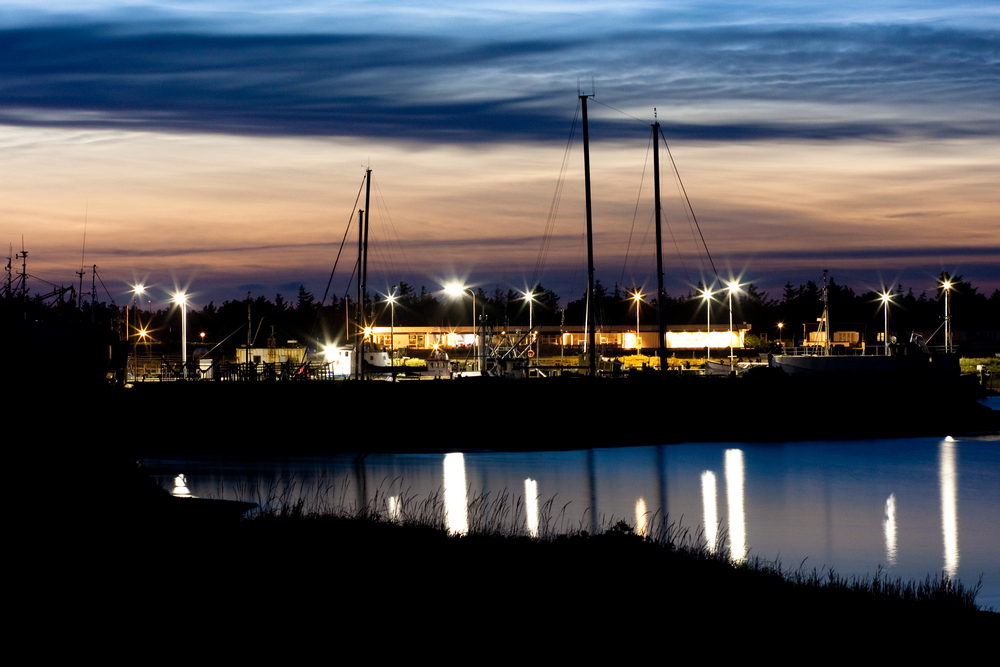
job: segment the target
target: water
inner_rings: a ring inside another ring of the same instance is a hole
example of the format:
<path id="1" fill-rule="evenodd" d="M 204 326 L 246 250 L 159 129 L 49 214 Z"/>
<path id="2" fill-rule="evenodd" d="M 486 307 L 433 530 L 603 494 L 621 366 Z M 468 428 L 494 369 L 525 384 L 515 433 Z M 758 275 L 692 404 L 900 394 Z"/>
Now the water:
<path id="1" fill-rule="evenodd" d="M 442 502 L 448 528 L 459 533 L 468 527 L 467 505 L 477 494 L 505 492 L 528 500 L 513 519 L 525 532 L 592 528 L 622 519 L 641 529 L 657 520 L 660 511 L 693 531 L 701 530 L 711 544 L 721 528 L 733 553 L 780 560 L 784 567 L 833 568 L 840 574 L 873 574 L 880 565 L 892 576 L 908 579 L 947 573 L 972 586 L 984 574 L 979 604 L 1000 609 L 1000 440 L 907 438 L 859 441 L 699 444 L 585 450 L 564 452 L 347 455 L 305 459 L 195 460 L 145 460 L 169 489 L 181 473 L 187 492 L 196 496 L 264 501 L 281 497 L 287 500 L 305 499 L 307 506 L 330 507 L 377 503 L 387 514 L 435 495 Z"/>

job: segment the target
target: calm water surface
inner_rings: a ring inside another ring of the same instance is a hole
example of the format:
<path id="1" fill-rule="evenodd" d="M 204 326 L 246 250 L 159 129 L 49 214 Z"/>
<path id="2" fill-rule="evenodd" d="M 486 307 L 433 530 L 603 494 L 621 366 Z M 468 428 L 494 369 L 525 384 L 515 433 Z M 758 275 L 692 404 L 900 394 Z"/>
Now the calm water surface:
<path id="1" fill-rule="evenodd" d="M 146 460 L 166 486 L 179 494 L 268 502 L 304 500 L 308 508 L 376 506 L 388 514 L 417 512 L 427 498 L 435 498 L 450 531 L 465 531 L 478 514 L 467 507 L 480 495 L 510 494 L 510 520 L 526 532 L 591 528 L 622 519 L 639 528 L 653 525 L 664 511 L 671 521 L 703 534 L 711 544 L 722 538 L 733 553 L 780 560 L 785 567 L 832 568 L 843 574 L 872 574 L 880 564 L 890 575 L 911 579 L 946 572 L 971 585 L 985 575 L 978 603 L 1000 609 L 1000 440 L 908 438 L 861 441 L 701 444 L 586 450 L 563 452 L 344 455 L 316 458 Z"/>

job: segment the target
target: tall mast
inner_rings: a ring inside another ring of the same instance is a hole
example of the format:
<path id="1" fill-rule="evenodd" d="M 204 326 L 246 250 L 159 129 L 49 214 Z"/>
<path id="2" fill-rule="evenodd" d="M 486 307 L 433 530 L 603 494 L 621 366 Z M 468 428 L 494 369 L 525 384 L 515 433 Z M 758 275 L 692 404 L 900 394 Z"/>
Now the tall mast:
<path id="1" fill-rule="evenodd" d="M 592 219 L 589 141 L 587 107 L 587 99 L 593 95 L 579 94 L 582 107 L 582 120 L 584 155 L 586 210 L 587 246 L 588 252 L 588 281 L 587 316 L 589 359 L 589 376 L 592 378 L 596 377 L 596 358 L 595 354 L 596 344 L 595 288 Z"/>
<path id="2" fill-rule="evenodd" d="M 365 201 L 364 224 L 364 251 L 362 273 L 362 309 L 364 309 L 364 301 L 367 297 L 367 274 L 368 252 L 368 240 L 370 221 L 370 197 L 371 171 L 369 167 L 366 171 L 366 188 Z M 367 327 L 367 314 L 364 314 L 364 323 Z"/>
<path id="3" fill-rule="evenodd" d="M 247 309 L 248 321 L 246 355 L 245 360 L 248 364 L 251 360 L 252 332 L 252 321 L 251 298 L 251 292 L 248 290 L 247 299 Z"/>
<path id="4" fill-rule="evenodd" d="M 365 301 L 368 295 L 367 286 L 368 241 L 370 221 L 370 198 L 371 170 L 369 167 L 366 171 L 366 186 L 364 220 L 364 245 L 362 275 L 362 287 L 361 302 L 363 325 L 362 333 L 363 337 L 367 329 L 367 314 L 365 311 Z M 364 355 L 365 343 L 363 338 L 361 346 L 362 347 L 361 370 L 363 375 Z"/>
<path id="5" fill-rule="evenodd" d="M 822 324 L 824 331 L 824 356 L 829 356 L 830 352 L 830 340 L 831 336 L 829 316 L 828 295 L 828 284 L 827 280 L 828 270 L 824 270 L 823 281 L 823 299 L 824 307 L 822 319 Z"/>
<path id="6" fill-rule="evenodd" d="M 364 217 L 364 210 L 358 210 L 358 249 L 357 272 L 357 298 L 355 311 L 356 335 L 354 342 L 353 369 L 353 379 L 360 379 L 362 366 L 361 361 L 363 329 L 362 316 L 363 308 L 362 291 L 363 287 L 361 274 L 363 261 Z"/>
<path id="7" fill-rule="evenodd" d="M 93 265 L 92 270 L 92 281 L 91 304 L 91 310 L 90 314 L 91 318 L 91 324 L 95 321 L 96 297 L 96 265 Z"/>
<path id="8" fill-rule="evenodd" d="M 654 187 L 655 209 L 656 256 L 657 268 L 657 316 L 658 326 L 657 353 L 662 371 L 665 367 L 665 319 L 664 315 L 665 297 L 663 282 L 664 277 L 662 257 L 661 216 L 660 181 L 659 156 L 658 145 L 660 125 L 656 119 L 656 111 L 654 107 L 654 125 L 652 123 L 654 148 Z"/>
<path id="9" fill-rule="evenodd" d="M 29 252 L 24 249 L 23 237 L 22 239 L 22 250 L 20 254 L 22 261 L 21 284 L 22 309 L 24 322 L 27 318 L 27 287 L 26 258 Z"/>

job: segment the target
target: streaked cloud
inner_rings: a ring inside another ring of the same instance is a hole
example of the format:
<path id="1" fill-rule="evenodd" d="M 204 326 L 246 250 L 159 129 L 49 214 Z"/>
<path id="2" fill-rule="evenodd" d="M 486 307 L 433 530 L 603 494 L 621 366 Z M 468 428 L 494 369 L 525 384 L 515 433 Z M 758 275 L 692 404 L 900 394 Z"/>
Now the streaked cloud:
<path id="1" fill-rule="evenodd" d="M 597 90 L 590 109 L 599 272 L 608 284 L 624 273 L 652 274 L 627 241 L 632 224 L 641 250 L 648 192 L 637 193 L 654 108 L 673 149 L 718 265 L 782 283 L 823 268 L 873 275 L 881 266 L 916 276 L 965 267 L 996 283 L 1000 130 L 1000 9 L 995 3 L 885 2 L 876 9 L 858 0 L 816 7 L 773 0 L 753 2 L 448 2 L 190 1 L 55 2 L 8 2 L 0 18 L 0 179 L 0 222 L 11 240 L 26 231 L 38 274 L 55 283 L 79 268 L 83 221 L 88 216 L 88 251 L 97 263 L 168 283 L 171 272 L 217 286 L 288 291 L 288 285 L 325 283 L 365 164 L 374 164 L 395 218 L 384 228 L 377 268 L 390 281 L 429 282 L 440 274 L 463 275 L 482 285 L 522 281 L 534 265 L 580 88 Z M 544 281 L 564 294 L 578 291 L 581 205 L 579 159 L 573 155 Z M 675 243 L 669 269 L 674 293 L 698 279 L 705 266 L 679 203 L 664 204 Z"/>

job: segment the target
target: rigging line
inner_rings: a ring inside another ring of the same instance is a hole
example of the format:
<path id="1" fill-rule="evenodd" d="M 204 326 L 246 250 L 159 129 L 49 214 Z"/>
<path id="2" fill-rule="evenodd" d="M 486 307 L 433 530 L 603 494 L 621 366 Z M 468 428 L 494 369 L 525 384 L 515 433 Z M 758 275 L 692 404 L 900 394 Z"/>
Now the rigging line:
<path id="1" fill-rule="evenodd" d="M 81 253 L 81 272 L 85 271 L 84 270 L 85 252 L 86 238 L 87 224 L 89 217 L 89 198 L 87 198 L 85 206 L 85 224 L 83 241 L 83 245 Z"/>
<path id="2" fill-rule="evenodd" d="M 638 118 L 621 110 L 611 106 L 594 98 L 590 98 L 595 102 L 615 111 L 627 117 L 637 121 L 641 123 L 646 126 L 648 126 L 650 122 Z"/>
<path id="3" fill-rule="evenodd" d="M 391 276 L 400 276 L 400 268 L 395 254 L 389 227 L 385 224 L 388 217 L 388 212 L 385 206 L 385 202 L 376 194 L 375 201 L 378 208 L 380 222 L 385 243 L 381 243 L 379 238 L 373 235 L 370 241 L 370 247 L 374 248 L 378 266 L 382 273 L 383 280 L 389 281 Z"/>
<path id="4" fill-rule="evenodd" d="M 100 273 L 95 271 L 99 282 L 104 289 L 111 302 L 111 306 L 116 306 L 114 299 L 110 292 L 104 283 L 102 277 Z"/>
<path id="5" fill-rule="evenodd" d="M 581 108 L 581 102 L 578 100 L 567 142 L 556 186 L 550 206 L 542 241 L 532 276 L 532 287 L 539 284 L 551 243 L 554 228 L 562 193 L 565 183 L 565 175 L 568 168 L 570 153 Z"/>
<path id="6" fill-rule="evenodd" d="M 55 289 L 57 286 L 56 284 L 49 281 L 41 278 L 34 274 L 28 274 L 27 277 L 46 284 Z M 59 289 L 63 285 L 58 285 Z"/>
<path id="7" fill-rule="evenodd" d="M 666 216 L 663 216 L 663 220 L 666 225 L 672 241 L 675 247 L 680 262 L 686 278 L 689 284 L 691 284 L 691 279 L 678 244 L 675 236 Z"/>
<path id="8" fill-rule="evenodd" d="M 691 216 L 691 212 L 687 206 L 681 206 L 689 226 L 693 243 L 697 253 L 697 257 L 701 265 L 702 275 L 707 274 L 707 268 L 705 262 L 705 258 L 698 244 L 697 233 Z M 671 175 L 673 176 L 679 199 L 683 200 L 684 194 L 678 176 L 674 170 L 671 170 Z"/>
<path id="9" fill-rule="evenodd" d="M 386 242 L 384 246 L 379 243 L 379 239 L 373 235 L 370 243 L 374 245 L 376 254 L 381 263 L 380 267 L 383 275 L 383 279 L 388 279 L 388 275 L 399 275 L 399 267 L 393 252 L 392 237 L 389 227 L 386 222 L 389 218 L 388 211 L 384 200 L 381 196 L 376 183 L 376 190 L 375 203 L 378 214 L 377 218 L 384 238 Z"/>
<path id="10" fill-rule="evenodd" d="M 220 341 L 207 352 L 206 356 L 210 355 L 227 340 L 240 331 L 246 326 L 246 323 L 242 324 L 225 338 Z"/>
<path id="11" fill-rule="evenodd" d="M 367 174 L 362 179 L 361 184 L 349 217 L 347 226 L 334 264 L 322 299 L 316 309 L 316 317 L 310 330 L 310 337 L 313 337 L 322 309 L 325 304 L 339 260 L 345 245 L 347 237 L 351 227 L 357 205 L 364 187 Z M 347 284 L 349 289 L 350 283 Z"/>
<path id="12" fill-rule="evenodd" d="M 706 243 L 695 213 L 694 212 L 679 173 L 665 137 L 661 129 L 659 133 L 662 138 L 675 174 L 683 192 L 685 200 L 693 218 L 706 253 L 717 280 L 719 276 Z"/>
<path id="13" fill-rule="evenodd" d="M 313 321 L 313 325 L 309 330 L 309 338 L 315 338 L 316 331 L 316 327 L 319 323 L 319 317 L 323 310 L 323 306 L 326 305 L 326 298 L 330 293 L 330 287 L 333 283 L 333 276 L 337 271 L 337 266 L 340 262 L 340 255 L 344 250 L 344 246 L 347 242 L 347 235 L 351 230 L 351 224 L 354 219 L 354 212 L 358 207 L 358 202 L 361 201 L 361 193 L 365 187 L 365 180 L 368 176 L 367 172 L 361 179 L 361 184 L 358 188 L 358 196 L 354 198 L 354 206 L 351 207 L 351 212 L 347 217 L 347 227 L 344 231 L 344 237 L 340 241 L 340 248 L 337 252 L 337 259 L 333 260 L 333 267 L 330 271 L 330 279 L 326 281 L 326 288 L 323 292 L 323 296 L 316 308 L 316 317 Z M 351 285 L 349 281 L 346 288 L 350 289 Z M 350 279 L 354 279 L 353 272 Z"/>
<path id="14" fill-rule="evenodd" d="M 632 224 L 630 230 L 629 238 L 623 263 L 621 276 L 619 284 L 623 283 L 625 272 L 627 267 L 632 238 L 634 232 L 638 209 L 641 199 L 642 187 L 644 183 L 644 177 L 648 161 L 650 149 L 653 140 L 650 136 L 647 147 L 642 174 L 640 180 L 640 184 L 633 216 Z M 634 281 L 634 266 L 633 268 L 633 283 Z"/>
<path id="15" fill-rule="evenodd" d="M 403 247 L 401 239 L 396 228 L 394 220 L 388 211 L 389 211 L 388 206 L 383 195 L 382 194 L 377 179 L 374 182 L 379 200 L 381 201 L 385 208 L 386 214 L 393 232 L 393 235 L 399 248 L 400 252 L 403 257 L 403 262 L 409 275 L 414 275 L 414 272 Z"/>
<path id="16" fill-rule="evenodd" d="M 259 334 L 261 326 L 262 326 L 265 319 L 264 317 L 260 317 L 262 318 L 259 320 L 257 329 L 254 333 L 251 343 L 251 346 L 255 346 L 256 342 L 256 339 Z M 249 350 L 248 353 L 249 355 Z"/>
<path id="17" fill-rule="evenodd" d="M 635 274 L 637 273 L 639 263 L 645 253 L 650 231 L 653 227 L 655 215 L 655 210 L 649 215 L 643 236 L 640 243 L 638 251 L 633 262 L 630 277 L 634 288 L 636 285 Z M 622 280 L 624 276 L 624 270 L 623 268 Z M 624 281 L 618 284 L 624 285 Z"/>
<path id="18" fill-rule="evenodd" d="M 360 259 L 355 261 L 352 270 L 343 299 L 344 301 L 348 300 L 350 295 L 350 286 L 354 279 L 358 269 L 360 261 Z"/>
<path id="19" fill-rule="evenodd" d="M 332 270 L 328 282 L 323 298 L 318 307 L 322 308 L 328 295 L 332 280 L 347 239 L 354 217 L 355 211 L 362 192 L 364 187 L 365 177 L 363 177 L 361 184 L 349 217 L 348 224 L 346 229 Z"/>

